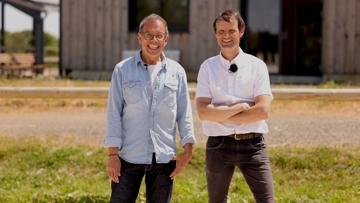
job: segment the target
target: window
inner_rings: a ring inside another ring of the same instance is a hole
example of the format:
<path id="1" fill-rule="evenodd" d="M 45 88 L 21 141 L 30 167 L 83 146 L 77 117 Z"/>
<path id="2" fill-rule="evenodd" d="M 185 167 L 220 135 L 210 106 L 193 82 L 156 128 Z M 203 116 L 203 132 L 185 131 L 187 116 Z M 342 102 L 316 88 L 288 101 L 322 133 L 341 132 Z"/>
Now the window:
<path id="1" fill-rule="evenodd" d="M 279 48 L 280 16 L 280 6 L 281 0 L 273 0 L 269 1 L 257 0 L 242 0 L 242 6 L 247 7 L 240 10 L 246 9 L 246 13 L 244 17 L 244 21 L 246 18 L 246 41 L 242 41 L 241 43 L 245 43 L 245 51 L 252 55 L 256 56 L 261 59 L 266 63 L 270 73 L 279 73 Z"/>
<path id="2" fill-rule="evenodd" d="M 129 31 L 138 32 L 140 23 L 143 18 L 152 13 L 157 14 L 161 16 L 167 21 L 169 32 L 188 32 L 189 28 L 189 0 L 129 0 Z"/>

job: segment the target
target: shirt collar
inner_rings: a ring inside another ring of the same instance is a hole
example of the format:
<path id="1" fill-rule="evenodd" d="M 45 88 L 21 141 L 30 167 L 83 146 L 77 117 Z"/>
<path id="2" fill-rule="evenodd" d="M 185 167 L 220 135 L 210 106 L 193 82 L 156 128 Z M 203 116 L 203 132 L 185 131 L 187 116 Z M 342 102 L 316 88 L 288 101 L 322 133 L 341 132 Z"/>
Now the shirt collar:
<path id="1" fill-rule="evenodd" d="M 220 61 L 223 66 L 226 70 L 228 70 L 231 64 L 237 64 L 238 67 L 242 61 L 243 62 L 244 60 L 243 55 L 244 57 L 244 53 L 243 50 L 239 47 L 240 50 L 238 55 L 231 61 L 229 61 L 222 56 L 221 51 L 219 55 L 220 57 Z"/>
<path id="2" fill-rule="evenodd" d="M 142 60 L 141 55 L 142 50 L 140 50 L 135 56 L 135 60 L 136 64 L 142 63 L 141 64 L 143 68 L 146 68 L 145 64 L 147 64 Z M 161 62 L 161 66 L 162 68 L 166 68 L 166 62 L 167 58 L 166 58 L 164 53 L 163 52 L 161 53 L 163 60 Z"/>

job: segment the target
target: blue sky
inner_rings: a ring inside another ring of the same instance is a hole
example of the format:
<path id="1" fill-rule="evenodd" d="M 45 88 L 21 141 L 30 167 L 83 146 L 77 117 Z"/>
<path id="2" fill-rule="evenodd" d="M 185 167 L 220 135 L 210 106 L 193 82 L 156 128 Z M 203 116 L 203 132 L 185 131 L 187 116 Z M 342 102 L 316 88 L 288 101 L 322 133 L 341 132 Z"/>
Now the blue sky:
<path id="1" fill-rule="evenodd" d="M 15 8 L 10 5 L 6 4 L 5 7 L 5 30 L 8 31 L 13 32 L 27 30 L 32 30 L 33 26 L 33 22 L 32 17 L 22 12 Z M 59 21 L 60 17 L 58 11 L 50 11 L 44 20 L 44 31 L 49 33 L 53 35 L 58 38 L 59 38 Z"/>

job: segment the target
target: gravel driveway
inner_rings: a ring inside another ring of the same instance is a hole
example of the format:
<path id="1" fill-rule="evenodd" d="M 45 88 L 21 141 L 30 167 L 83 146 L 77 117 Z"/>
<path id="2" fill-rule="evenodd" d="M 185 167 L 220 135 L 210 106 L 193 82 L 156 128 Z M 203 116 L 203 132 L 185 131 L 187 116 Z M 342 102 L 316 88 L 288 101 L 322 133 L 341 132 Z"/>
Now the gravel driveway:
<path id="1" fill-rule="evenodd" d="M 360 144 L 360 115 L 353 116 L 329 114 L 300 114 L 296 113 L 280 114 L 273 113 L 267 122 L 269 126 L 270 132 L 265 135 L 266 142 L 270 147 L 290 144 L 305 145 L 313 144 L 318 145 L 337 145 L 345 143 Z M 104 138 L 105 132 L 105 127 L 106 109 L 99 109 L 97 110 L 80 110 L 64 112 L 47 112 L 26 114 L 8 113 L 0 113 L 0 135 L 10 135 L 17 136 L 21 135 L 40 136 L 56 135 L 77 137 L 81 140 L 90 140 L 97 142 Z M 195 132 L 198 143 L 204 143 L 207 137 L 202 134 L 201 123 L 196 113 L 196 109 L 193 102 Z"/>

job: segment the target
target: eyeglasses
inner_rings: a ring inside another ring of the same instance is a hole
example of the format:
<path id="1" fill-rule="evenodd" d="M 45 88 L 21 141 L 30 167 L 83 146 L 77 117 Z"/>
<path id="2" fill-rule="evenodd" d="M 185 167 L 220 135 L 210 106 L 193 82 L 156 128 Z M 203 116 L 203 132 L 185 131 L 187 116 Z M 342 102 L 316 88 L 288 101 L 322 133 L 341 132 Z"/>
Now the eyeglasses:
<path id="1" fill-rule="evenodd" d="M 238 69 L 237 65 L 235 64 L 231 64 L 229 69 L 228 70 L 229 73 L 235 73 Z"/>
<path id="2" fill-rule="evenodd" d="M 152 40 L 155 36 L 157 40 L 162 40 L 164 39 L 166 35 L 164 34 L 160 34 L 154 35 L 149 33 L 141 32 L 139 33 L 147 40 Z"/>

